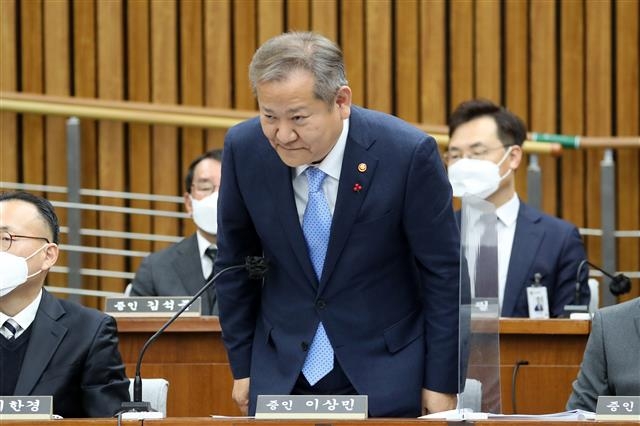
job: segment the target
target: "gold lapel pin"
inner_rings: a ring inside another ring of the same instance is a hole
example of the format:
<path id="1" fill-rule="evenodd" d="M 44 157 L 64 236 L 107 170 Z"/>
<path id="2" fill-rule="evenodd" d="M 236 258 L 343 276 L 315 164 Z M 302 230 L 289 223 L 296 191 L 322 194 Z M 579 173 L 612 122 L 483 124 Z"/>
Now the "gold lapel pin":
<path id="1" fill-rule="evenodd" d="M 366 172 L 367 168 L 367 167 L 366 163 L 359 163 L 357 167 L 358 171 L 362 173 Z"/>

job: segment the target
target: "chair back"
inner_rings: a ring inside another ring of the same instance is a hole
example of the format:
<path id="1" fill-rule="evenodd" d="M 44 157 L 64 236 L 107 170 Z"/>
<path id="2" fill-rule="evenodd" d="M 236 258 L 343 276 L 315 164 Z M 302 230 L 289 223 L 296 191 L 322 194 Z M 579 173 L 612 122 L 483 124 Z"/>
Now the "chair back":
<path id="1" fill-rule="evenodd" d="M 150 402 L 152 409 L 159 412 L 163 413 L 163 417 L 166 417 L 166 409 L 169 383 L 166 379 L 160 378 L 142 378 L 142 400 Z M 134 379 L 130 379 L 129 393 L 133 400 L 133 385 Z"/>

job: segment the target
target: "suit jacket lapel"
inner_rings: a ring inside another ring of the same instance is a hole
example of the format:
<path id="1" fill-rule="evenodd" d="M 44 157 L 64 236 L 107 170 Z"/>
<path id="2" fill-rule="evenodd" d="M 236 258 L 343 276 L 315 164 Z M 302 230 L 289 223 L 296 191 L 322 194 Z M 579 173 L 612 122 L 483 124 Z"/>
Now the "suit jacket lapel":
<path id="1" fill-rule="evenodd" d="M 542 227 L 537 226 L 541 216 L 536 211 L 529 208 L 523 203 L 521 203 L 518 214 L 505 287 L 502 310 L 502 316 L 512 316 L 520 295 L 523 290 L 528 284 L 526 280 L 544 235 L 544 231 Z"/>
<path id="2" fill-rule="evenodd" d="M 366 131 L 366 124 L 360 119 L 358 111 L 354 109 L 351 116 L 349 134 L 345 148 L 335 209 L 332 221 L 331 233 L 321 281 L 319 291 L 326 285 L 345 245 L 351 230 L 370 187 L 376 168 L 378 160 L 366 150 L 374 143 L 376 139 L 368 139 Z M 366 165 L 366 170 L 359 169 L 360 164 Z M 359 184 L 358 188 L 354 190 L 355 184 Z"/>
<path id="3" fill-rule="evenodd" d="M 317 284 L 317 279 L 311 262 L 309 258 L 308 251 L 300 223 L 297 210 L 295 203 L 295 196 L 293 191 L 291 169 L 283 163 L 272 148 L 268 148 L 272 151 L 265 154 L 266 160 L 264 163 L 265 179 L 269 184 L 273 202 L 275 204 L 282 227 L 282 232 L 287 236 L 298 261 L 309 283 Z"/>
<path id="4" fill-rule="evenodd" d="M 65 326 L 56 321 L 65 314 L 65 310 L 59 302 L 44 289 L 42 299 L 35 319 L 31 326 L 32 329 L 30 338 L 16 386 L 15 391 L 15 395 L 29 395 L 38 382 L 44 371 L 60 345 L 68 330 Z"/>

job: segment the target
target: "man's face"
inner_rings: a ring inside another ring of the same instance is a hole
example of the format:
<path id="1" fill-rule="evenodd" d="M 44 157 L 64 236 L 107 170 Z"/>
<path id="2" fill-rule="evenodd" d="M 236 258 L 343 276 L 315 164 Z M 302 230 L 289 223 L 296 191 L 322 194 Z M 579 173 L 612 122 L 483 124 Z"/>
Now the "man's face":
<path id="1" fill-rule="evenodd" d="M 12 240 L 8 252 L 17 256 L 25 258 L 34 255 L 27 262 L 29 269 L 29 276 L 39 270 L 48 270 L 55 262 L 58 253 L 56 245 L 48 243 L 44 240 L 52 241 L 51 232 L 46 222 L 40 215 L 37 208 L 30 203 L 20 200 L 9 200 L 0 202 L 0 230 L 16 236 Z M 43 277 L 42 274 L 35 277 Z"/>
<path id="2" fill-rule="evenodd" d="M 221 164 L 219 161 L 207 158 L 199 162 L 195 168 L 192 184 L 189 193 L 185 194 L 185 205 L 189 214 L 192 214 L 193 209 L 190 197 L 197 200 L 200 200 L 219 190 L 221 178 Z"/>
<path id="3" fill-rule="evenodd" d="M 291 168 L 321 161 L 332 149 L 341 133 L 344 119 L 350 117 L 351 91 L 348 86 L 342 86 L 337 92 L 335 100 L 329 105 L 313 95 L 314 78 L 308 71 L 299 70 L 293 72 L 287 80 L 268 82 L 257 85 L 256 90 L 260 113 L 260 120 L 263 132 L 283 162 Z"/>

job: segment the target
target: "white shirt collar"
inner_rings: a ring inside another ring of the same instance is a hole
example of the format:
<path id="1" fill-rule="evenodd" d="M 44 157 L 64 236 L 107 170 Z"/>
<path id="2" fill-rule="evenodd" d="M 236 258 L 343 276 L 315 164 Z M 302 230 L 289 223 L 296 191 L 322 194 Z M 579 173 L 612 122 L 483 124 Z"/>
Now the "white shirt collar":
<path id="1" fill-rule="evenodd" d="M 321 163 L 316 166 L 327 175 L 337 180 L 339 180 L 349 128 L 349 118 L 343 120 L 343 129 L 335 145 Z M 311 165 L 308 164 L 296 167 L 294 178 L 296 178 L 306 170 Z"/>
<path id="2" fill-rule="evenodd" d="M 518 214 L 520 203 L 518 196 L 515 193 L 512 198 L 504 204 L 496 209 L 496 214 L 498 218 L 504 225 L 508 227 L 512 225 L 516 221 Z"/>
<path id="3" fill-rule="evenodd" d="M 2 325 L 7 319 L 12 318 L 21 326 L 21 330 L 25 330 L 32 324 L 35 319 L 41 299 L 43 293 L 41 288 L 38 294 L 34 300 L 15 316 L 11 317 L 0 311 L 0 325 Z"/>
<path id="4" fill-rule="evenodd" d="M 201 258 L 205 256 L 205 251 L 211 246 L 217 247 L 216 246 L 216 245 L 211 243 L 197 231 L 196 233 L 199 253 Z"/>

